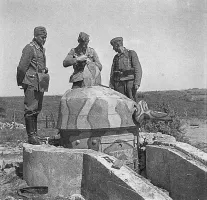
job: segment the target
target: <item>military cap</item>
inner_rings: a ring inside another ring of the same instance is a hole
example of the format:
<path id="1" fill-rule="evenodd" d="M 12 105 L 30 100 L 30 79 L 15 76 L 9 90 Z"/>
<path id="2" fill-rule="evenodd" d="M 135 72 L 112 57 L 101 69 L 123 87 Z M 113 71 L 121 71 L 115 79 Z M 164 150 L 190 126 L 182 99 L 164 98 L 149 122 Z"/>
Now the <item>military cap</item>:
<path id="1" fill-rule="evenodd" d="M 47 32 L 45 27 L 39 26 L 37 27 L 35 27 L 34 30 L 34 36 L 39 36 L 40 35 L 47 36 Z"/>
<path id="2" fill-rule="evenodd" d="M 78 42 L 84 42 L 88 40 L 89 40 L 89 35 L 83 32 L 80 32 L 78 39 Z"/>
<path id="3" fill-rule="evenodd" d="M 110 43 L 113 47 L 115 44 L 119 44 L 123 45 L 123 38 L 121 37 L 117 37 L 113 38 L 110 42 Z"/>

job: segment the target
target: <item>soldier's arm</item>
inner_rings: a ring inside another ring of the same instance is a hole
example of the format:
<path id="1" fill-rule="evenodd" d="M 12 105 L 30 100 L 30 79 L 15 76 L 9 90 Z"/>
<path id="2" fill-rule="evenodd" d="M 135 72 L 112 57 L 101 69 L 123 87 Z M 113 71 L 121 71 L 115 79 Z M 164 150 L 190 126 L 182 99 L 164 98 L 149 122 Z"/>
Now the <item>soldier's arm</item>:
<path id="1" fill-rule="evenodd" d="M 93 48 L 93 60 L 98 67 L 101 72 L 102 69 L 102 64 L 101 64 L 98 56 L 95 50 Z"/>
<path id="2" fill-rule="evenodd" d="M 140 86 L 142 75 L 142 70 L 141 65 L 140 63 L 136 52 L 131 50 L 130 53 L 131 53 L 131 57 L 132 67 L 134 68 L 135 72 L 135 76 L 134 85 L 136 85 Z"/>
<path id="3" fill-rule="evenodd" d="M 21 72 L 22 76 L 25 76 L 25 74 L 28 69 L 32 59 L 33 59 L 34 55 L 34 51 L 30 45 L 26 45 L 22 52 L 22 54 L 18 67 Z"/>
<path id="4" fill-rule="evenodd" d="M 109 87 L 113 89 L 114 89 L 114 69 L 115 61 L 115 57 L 114 57 L 111 69 L 110 78 Z"/>
<path id="5" fill-rule="evenodd" d="M 63 66 L 66 67 L 72 66 L 73 65 L 77 63 L 77 58 L 74 57 L 75 53 L 74 49 L 71 49 L 67 56 L 66 57 L 63 62 Z"/>

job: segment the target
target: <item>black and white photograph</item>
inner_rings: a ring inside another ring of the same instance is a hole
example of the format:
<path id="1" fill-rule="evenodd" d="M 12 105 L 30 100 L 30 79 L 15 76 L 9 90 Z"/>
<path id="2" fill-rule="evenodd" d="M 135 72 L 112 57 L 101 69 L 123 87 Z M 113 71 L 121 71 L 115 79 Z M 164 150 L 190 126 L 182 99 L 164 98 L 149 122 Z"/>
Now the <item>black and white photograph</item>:
<path id="1" fill-rule="evenodd" d="M 207 0 L 40 0 L 0 0 L 0 169 L 0 200 L 168 200 L 207 200 L 207 31 Z"/>

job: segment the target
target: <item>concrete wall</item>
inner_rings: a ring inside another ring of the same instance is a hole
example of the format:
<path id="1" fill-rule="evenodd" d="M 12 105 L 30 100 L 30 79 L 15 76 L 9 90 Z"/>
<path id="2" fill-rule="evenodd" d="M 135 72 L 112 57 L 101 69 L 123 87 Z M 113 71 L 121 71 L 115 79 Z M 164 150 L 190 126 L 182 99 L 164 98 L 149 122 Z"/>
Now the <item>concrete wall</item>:
<path id="1" fill-rule="evenodd" d="M 153 184 L 159 187 L 161 187 L 169 191 L 171 197 L 175 200 L 207 200 L 207 154 L 195 148 L 190 145 L 183 143 L 176 142 L 171 144 L 168 143 L 160 145 L 148 145 L 146 149 L 146 164 L 147 178 L 150 179 Z"/>
<path id="2" fill-rule="evenodd" d="M 161 190 L 151 184 L 149 181 L 138 175 L 128 167 L 123 166 L 119 169 L 112 168 L 115 158 L 102 153 L 91 150 L 57 148 L 52 146 L 42 145 L 37 145 L 23 144 L 23 177 L 29 186 L 48 186 L 49 191 L 49 195 L 53 197 L 60 196 L 68 197 L 75 193 L 82 193 L 87 199 L 102 200 L 124 200 L 128 199 L 139 200 L 170 200 L 171 198 Z"/>
<path id="3" fill-rule="evenodd" d="M 81 186 L 83 163 L 83 150 L 70 150 L 69 152 L 62 148 L 57 148 L 52 146 L 48 147 L 43 145 L 39 145 L 33 146 L 35 145 L 24 144 L 23 149 L 23 178 L 29 186 L 48 186 L 49 194 L 52 196 L 68 196 L 72 194 L 81 192 Z"/>
<path id="4" fill-rule="evenodd" d="M 84 196 L 86 196 L 86 199 L 103 200 L 149 200 L 154 199 L 152 200 L 172 199 L 159 189 L 151 184 L 148 180 L 138 175 L 133 171 L 129 168 L 124 166 L 119 169 L 115 169 L 111 167 L 115 159 L 105 154 L 100 154 L 98 157 L 97 154 L 92 156 L 85 154 L 84 157 L 84 178 L 83 184 Z M 107 159 L 104 158 L 110 158 L 111 161 Z"/>

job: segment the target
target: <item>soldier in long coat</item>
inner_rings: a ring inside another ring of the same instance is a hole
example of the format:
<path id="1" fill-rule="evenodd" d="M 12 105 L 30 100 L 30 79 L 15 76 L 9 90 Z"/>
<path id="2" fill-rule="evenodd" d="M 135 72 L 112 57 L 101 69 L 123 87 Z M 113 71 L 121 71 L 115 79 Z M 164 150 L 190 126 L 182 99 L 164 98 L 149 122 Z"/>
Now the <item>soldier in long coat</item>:
<path id="1" fill-rule="evenodd" d="M 43 46 L 46 40 L 47 34 L 45 27 L 39 26 L 34 29 L 34 37 L 32 41 L 24 47 L 21 58 L 19 64 L 17 68 L 17 84 L 23 88 L 25 97 L 24 100 L 25 112 L 24 116 L 25 120 L 26 129 L 28 137 L 28 143 L 35 144 L 40 144 L 37 134 L 37 117 L 40 112 L 42 108 L 43 97 L 44 93 L 48 89 L 49 81 L 48 68 L 46 67 L 46 63 L 45 50 Z"/>
<path id="2" fill-rule="evenodd" d="M 72 88 L 72 89 L 79 88 L 86 86 L 87 86 L 87 82 L 84 81 L 88 78 L 84 76 L 86 75 L 85 70 L 86 65 L 90 65 L 88 72 L 89 74 L 94 74 L 94 79 L 100 78 L 100 71 L 102 70 L 102 66 L 99 60 L 99 58 L 96 52 L 93 48 L 89 47 L 88 48 L 89 39 L 89 35 L 83 32 L 80 32 L 78 39 L 78 45 L 76 48 L 72 48 L 66 57 L 63 62 L 63 66 L 66 67 L 73 66 L 74 72 L 71 76 L 70 78 L 70 82 L 73 83 Z M 94 85 L 92 82 L 90 85 Z M 99 71 L 99 74 L 96 72 Z M 89 71 L 91 69 L 91 73 Z"/>
<path id="3" fill-rule="evenodd" d="M 113 47 L 113 50 L 118 53 L 114 56 L 114 57 L 111 70 L 109 87 L 125 95 L 131 99 L 135 101 L 135 97 L 136 93 L 140 86 L 142 75 L 142 70 L 137 54 L 134 50 L 130 50 L 126 49 L 123 45 L 123 38 L 121 37 L 116 37 L 111 40 L 110 43 Z"/>

